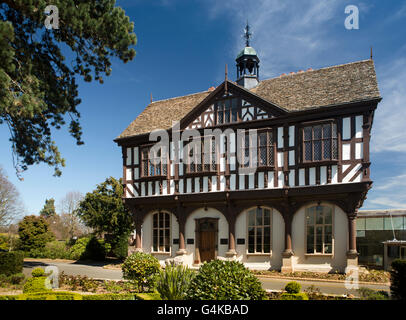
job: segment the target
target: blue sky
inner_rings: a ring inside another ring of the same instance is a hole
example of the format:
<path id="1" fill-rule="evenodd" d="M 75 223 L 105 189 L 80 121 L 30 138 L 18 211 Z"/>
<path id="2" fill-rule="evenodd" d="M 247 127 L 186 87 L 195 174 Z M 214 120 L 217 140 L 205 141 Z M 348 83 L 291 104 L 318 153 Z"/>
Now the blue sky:
<path id="1" fill-rule="evenodd" d="M 374 184 L 362 209 L 406 208 L 406 133 L 404 122 L 406 118 L 406 36 L 406 1 L 371 1 L 267 0 L 257 1 L 235 0 L 222 1 L 168 0 L 121 0 L 116 3 L 123 7 L 134 23 L 138 42 L 135 47 L 137 54 L 134 60 L 126 65 L 114 60 L 112 75 L 105 79 L 104 84 L 80 82 L 81 114 L 85 145 L 77 147 L 65 128 L 54 132 L 54 138 L 67 163 L 60 178 L 52 177 L 53 169 L 44 165 L 31 166 L 23 175 L 24 181 L 17 180 L 13 166 L 8 132 L 6 126 L 0 126 L 0 163 L 20 192 L 27 214 L 37 214 L 47 198 L 55 198 L 58 203 L 68 191 L 90 192 L 108 176 L 120 177 L 122 173 L 121 150 L 113 141 L 143 109 L 149 102 L 151 92 L 154 100 L 163 99 L 207 90 L 210 86 L 217 86 L 223 81 L 225 64 L 229 65 L 229 78 L 235 80 L 235 57 L 245 44 L 241 34 L 248 18 L 253 32 L 252 45 L 257 51 L 261 61 L 260 77 L 264 79 L 299 70 L 315 69 L 369 58 L 372 45 L 380 92 L 383 98 L 375 114 L 371 145 L 371 173 Z M 343 24 L 346 18 L 345 7 L 350 4 L 359 7 L 360 20 L 358 30 L 347 30 Z"/>

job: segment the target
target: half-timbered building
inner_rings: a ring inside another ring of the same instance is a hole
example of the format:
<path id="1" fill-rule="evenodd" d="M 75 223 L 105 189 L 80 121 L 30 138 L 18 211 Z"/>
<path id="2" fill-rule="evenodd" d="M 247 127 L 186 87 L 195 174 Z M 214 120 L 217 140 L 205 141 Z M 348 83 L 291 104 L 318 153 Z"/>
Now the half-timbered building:
<path id="1" fill-rule="evenodd" d="M 167 258 L 175 258 L 190 266 L 217 258 L 236 259 L 252 269 L 280 269 L 284 272 L 297 271 L 344 272 L 357 267 L 356 232 L 357 211 L 361 207 L 372 184 L 370 177 L 370 138 L 374 112 L 381 99 L 372 59 L 314 70 L 300 71 L 265 80 L 259 78 L 259 57 L 248 42 L 236 59 L 237 77 L 236 83 L 227 79 L 215 88 L 206 91 L 175 98 L 151 102 L 115 141 L 122 148 L 123 168 L 124 202 L 131 212 L 136 224 L 134 245 L 136 250 L 151 253 L 163 263 Z M 168 150 L 152 153 L 151 148 L 157 141 L 151 141 L 151 132 L 157 129 L 164 130 L 170 138 Z M 193 129 L 201 135 L 197 138 L 175 139 Z M 216 139 L 204 132 L 208 129 L 219 129 L 221 139 Z M 202 148 L 195 150 L 190 147 L 195 139 L 200 139 Z M 184 161 L 186 155 L 193 160 Z M 247 135 L 254 130 L 256 135 Z"/>

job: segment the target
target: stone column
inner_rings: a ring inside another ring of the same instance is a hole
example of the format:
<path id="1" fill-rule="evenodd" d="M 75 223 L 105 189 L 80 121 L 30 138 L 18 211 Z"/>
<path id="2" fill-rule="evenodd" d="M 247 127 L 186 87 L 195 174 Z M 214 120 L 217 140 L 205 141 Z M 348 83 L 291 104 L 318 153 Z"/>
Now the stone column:
<path id="1" fill-rule="evenodd" d="M 229 229 L 228 250 L 226 253 L 226 256 L 229 257 L 233 258 L 237 255 L 235 243 L 235 225 L 236 221 L 235 217 L 231 216 L 228 220 Z"/>
<path id="2" fill-rule="evenodd" d="M 185 240 L 185 228 L 186 222 L 184 217 L 182 212 L 178 218 L 179 228 L 179 250 L 175 253 L 178 255 L 183 255 L 187 253 L 186 249 Z"/>
<path id="3" fill-rule="evenodd" d="M 282 254 L 282 265 L 281 272 L 284 273 L 289 273 L 294 272 L 293 258 L 294 254 L 292 248 L 292 214 L 290 212 L 283 214 L 285 225 L 285 249 L 283 253 Z"/>
<path id="4" fill-rule="evenodd" d="M 143 251 L 142 246 L 141 227 L 142 225 L 140 219 L 137 219 L 136 224 L 136 245 L 135 252 L 141 252 Z"/>
<path id="5" fill-rule="evenodd" d="M 348 231 L 349 249 L 347 253 L 347 266 L 345 272 L 347 273 L 351 273 L 354 269 L 358 270 L 358 253 L 356 247 L 356 220 L 357 214 L 355 211 L 354 213 L 348 214 Z"/>

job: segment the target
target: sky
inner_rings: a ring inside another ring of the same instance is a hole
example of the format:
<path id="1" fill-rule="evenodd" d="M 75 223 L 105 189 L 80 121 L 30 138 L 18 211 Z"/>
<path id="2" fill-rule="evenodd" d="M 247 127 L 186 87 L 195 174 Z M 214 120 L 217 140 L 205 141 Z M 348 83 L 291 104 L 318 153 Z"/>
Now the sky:
<path id="1" fill-rule="evenodd" d="M 102 84 L 79 81 L 79 94 L 82 101 L 78 108 L 81 114 L 84 146 L 77 146 L 66 127 L 53 132 L 53 137 L 66 161 L 61 177 L 53 177 L 53 168 L 43 165 L 34 165 L 22 174 L 24 181 L 18 180 L 13 165 L 8 129 L 4 125 L 0 126 L 0 164 L 19 191 L 27 214 L 38 214 L 47 199 L 54 198 L 58 203 L 69 191 L 90 192 L 109 176 L 120 178 L 122 174 L 122 160 L 121 149 L 113 141 L 149 103 L 151 94 L 154 100 L 165 99 L 203 91 L 224 81 L 224 70 L 227 63 L 230 80 L 236 80 L 235 59 L 238 53 L 245 46 L 243 35 L 245 25 L 248 19 L 253 34 L 251 44 L 256 50 L 260 59 L 260 79 L 276 77 L 283 73 L 295 72 L 311 68 L 315 69 L 362 60 L 369 59 L 372 46 L 379 88 L 383 99 L 375 113 L 371 144 L 371 177 L 374 182 L 362 209 L 406 209 L 406 45 L 406 1 L 304 0 L 230 0 L 226 1 L 204 0 L 118 0 L 117 5 L 121 6 L 134 23 L 137 39 L 135 59 L 127 64 L 113 59 L 112 73 Z M 349 5 L 357 6 L 359 14 L 358 29 L 346 29 L 345 22 L 350 13 L 345 13 L 345 8 Z"/>

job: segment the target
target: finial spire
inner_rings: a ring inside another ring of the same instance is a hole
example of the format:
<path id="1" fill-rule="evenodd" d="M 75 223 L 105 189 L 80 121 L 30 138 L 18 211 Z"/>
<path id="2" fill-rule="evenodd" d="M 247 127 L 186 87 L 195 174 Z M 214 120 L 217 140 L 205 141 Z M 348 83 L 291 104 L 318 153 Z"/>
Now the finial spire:
<path id="1" fill-rule="evenodd" d="M 370 52 L 370 59 L 373 60 L 373 48 L 371 45 Z"/>
<path id="2" fill-rule="evenodd" d="M 246 43 L 246 47 L 249 47 L 250 45 L 250 43 L 249 42 L 252 35 L 251 31 L 250 33 L 250 28 L 248 23 L 248 19 L 247 22 L 247 24 L 245 29 L 245 33 L 244 36 L 246 40 L 245 39 Z"/>
<path id="3" fill-rule="evenodd" d="M 228 78 L 228 67 L 226 63 L 225 68 L 225 91 L 226 95 L 228 92 L 228 88 L 227 84 Z"/>

